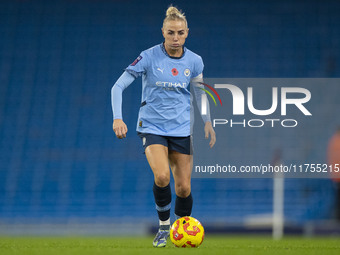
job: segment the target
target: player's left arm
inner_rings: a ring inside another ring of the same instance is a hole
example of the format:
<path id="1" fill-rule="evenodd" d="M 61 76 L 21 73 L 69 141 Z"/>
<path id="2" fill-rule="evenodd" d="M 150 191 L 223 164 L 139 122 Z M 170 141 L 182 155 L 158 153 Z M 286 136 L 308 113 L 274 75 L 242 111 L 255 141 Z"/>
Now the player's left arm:
<path id="1" fill-rule="evenodd" d="M 209 101 L 205 101 L 207 102 L 207 109 L 206 114 L 202 114 L 202 102 L 201 104 L 202 99 L 202 95 L 205 94 L 204 89 L 203 91 L 204 86 L 202 85 L 203 81 L 203 75 L 202 73 L 197 76 L 191 79 L 190 83 L 192 84 L 193 90 L 196 100 L 196 102 L 202 118 L 205 124 L 204 129 L 205 134 L 205 138 L 208 139 L 210 135 L 210 140 L 209 145 L 211 149 L 214 145 L 216 141 L 216 135 L 211 122 L 210 112 Z"/>

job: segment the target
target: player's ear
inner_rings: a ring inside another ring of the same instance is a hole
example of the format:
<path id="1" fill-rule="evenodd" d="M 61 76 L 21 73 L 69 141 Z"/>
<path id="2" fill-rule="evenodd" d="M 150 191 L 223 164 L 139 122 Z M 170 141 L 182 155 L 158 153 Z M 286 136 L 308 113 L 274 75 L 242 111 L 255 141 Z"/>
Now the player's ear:
<path id="1" fill-rule="evenodd" d="M 164 28 L 162 27 L 161 29 L 163 37 L 165 38 L 164 33 Z"/>
<path id="2" fill-rule="evenodd" d="M 189 28 L 187 28 L 187 37 L 189 33 Z"/>

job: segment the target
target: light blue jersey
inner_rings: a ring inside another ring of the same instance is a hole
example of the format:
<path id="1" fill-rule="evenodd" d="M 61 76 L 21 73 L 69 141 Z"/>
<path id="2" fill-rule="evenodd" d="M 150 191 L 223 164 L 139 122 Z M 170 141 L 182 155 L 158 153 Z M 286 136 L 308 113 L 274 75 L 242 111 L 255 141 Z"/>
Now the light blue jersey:
<path id="1" fill-rule="evenodd" d="M 142 94 L 141 105 L 138 116 L 137 127 L 138 132 L 155 134 L 159 135 L 181 137 L 190 135 L 190 109 L 191 111 L 189 85 L 192 78 L 199 76 L 203 71 L 204 65 L 201 57 L 184 47 L 182 56 L 178 58 L 170 57 L 167 53 L 162 43 L 142 52 L 134 62 L 126 68 L 126 71 L 135 78 L 142 76 Z M 114 118 L 120 118 L 121 111 L 119 106 L 114 112 Z M 117 102 L 122 100 L 117 97 Z M 131 83 L 131 80 L 126 83 Z"/>

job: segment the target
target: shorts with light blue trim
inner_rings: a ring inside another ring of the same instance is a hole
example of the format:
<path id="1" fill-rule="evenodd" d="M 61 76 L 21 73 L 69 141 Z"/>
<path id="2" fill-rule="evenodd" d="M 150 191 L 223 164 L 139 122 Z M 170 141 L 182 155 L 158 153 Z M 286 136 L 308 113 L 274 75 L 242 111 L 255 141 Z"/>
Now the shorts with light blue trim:
<path id="1" fill-rule="evenodd" d="M 144 150 L 150 145 L 155 144 L 160 144 L 168 148 L 169 151 L 175 151 L 183 154 L 192 155 L 192 145 L 191 138 L 190 136 L 182 137 L 165 136 L 146 133 L 137 132 L 139 137 L 142 139 Z"/>

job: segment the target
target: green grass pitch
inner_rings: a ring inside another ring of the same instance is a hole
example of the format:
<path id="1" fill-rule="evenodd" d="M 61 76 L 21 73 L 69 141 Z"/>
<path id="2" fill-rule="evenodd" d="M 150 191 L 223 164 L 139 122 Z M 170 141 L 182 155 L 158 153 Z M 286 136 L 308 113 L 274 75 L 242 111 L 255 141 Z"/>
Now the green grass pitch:
<path id="1" fill-rule="evenodd" d="M 31 255 L 35 254 L 40 255 L 79 255 L 134 254 L 163 254 L 174 254 L 178 255 L 183 254 L 215 254 L 246 255 L 250 254 L 273 255 L 287 254 L 292 255 L 310 255 L 315 254 L 319 255 L 330 254 L 340 254 L 340 238 L 314 238 L 288 237 L 278 241 L 274 241 L 269 237 L 257 237 L 241 236 L 237 237 L 231 236 L 211 236 L 207 235 L 201 247 L 197 248 L 177 248 L 173 246 L 170 240 L 167 247 L 163 248 L 152 248 L 152 237 L 78 237 L 0 237 L 0 255 Z"/>

